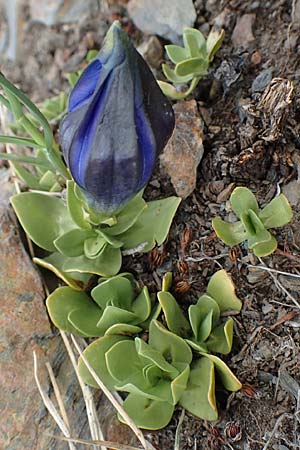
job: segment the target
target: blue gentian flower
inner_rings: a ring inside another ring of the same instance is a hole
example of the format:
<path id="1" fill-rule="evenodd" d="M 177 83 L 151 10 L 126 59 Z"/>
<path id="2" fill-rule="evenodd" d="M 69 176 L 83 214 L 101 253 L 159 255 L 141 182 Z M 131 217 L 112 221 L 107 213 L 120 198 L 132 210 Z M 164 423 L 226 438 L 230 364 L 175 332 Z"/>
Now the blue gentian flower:
<path id="1" fill-rule="evenodd" d="M 60 127 L 60 142 L 66 162 L 75 181 L 83 190 L 90 205 L 100 211 L 109 213 L 118 210 L 146 185 L 153 171 L 157 155 L 163 149 L 171 135 L 174 127 L 174 114 L 170 104 L 160 89 L 149 67 L 134 47 L 126 33 L 121 29 L 118 22 L 114 22 L 108 31 L 103 47 L 97 56 L 84 71 L 70 95 L 68 112 Z"/>

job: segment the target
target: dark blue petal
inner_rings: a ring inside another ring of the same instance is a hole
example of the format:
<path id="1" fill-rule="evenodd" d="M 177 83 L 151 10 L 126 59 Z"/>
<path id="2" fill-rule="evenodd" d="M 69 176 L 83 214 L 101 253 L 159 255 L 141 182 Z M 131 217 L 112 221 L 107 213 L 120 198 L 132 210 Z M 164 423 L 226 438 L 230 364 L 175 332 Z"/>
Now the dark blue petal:
<path id="1" fill-rule="evenodd" d="M 161 91 L 146 63 L 134 48 L 126 34 L 120 29 L 119 25 L 113 24 L 108 33 L 104 46 L 93 63 L 91 69 L 86 70 L 72 92 L 70 102 L 70 111 L 62 122 L 60 129 L 60 141 L 65 158 L 74 179 L 84 190 L 89 202 L 95 207 L 105 212 L 111 212 L 121 207 L 135 195 L 149 180 L 154 168 L 157 155 L 165 145 L 174 128 L 174 117 L 173 110 Z"/>
<path id="2" fill-rule="evenodd" d="M 71 112 L 83 105 L 91 98 L 95 91 L 99 78 L 102 66 L 101 62 L 97 58 L 94 61 L 90 63 L 88 67 L 86 68 L 74 87 L 71 93 L 69 100 L 69 112 Z"/>

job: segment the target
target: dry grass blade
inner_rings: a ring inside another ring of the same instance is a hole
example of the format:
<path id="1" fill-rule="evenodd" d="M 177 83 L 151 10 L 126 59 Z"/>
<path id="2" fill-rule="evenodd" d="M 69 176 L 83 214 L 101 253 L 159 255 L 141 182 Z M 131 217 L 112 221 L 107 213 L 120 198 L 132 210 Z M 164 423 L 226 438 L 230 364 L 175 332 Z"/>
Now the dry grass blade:
<path id="1" fill-rule="evenodd" d="M 292 296 L 271 271 L 268 271 L 269 274 L 272 278 L 277 288 L 280 290 L 300 309 L 300 305 L 296 299 Z M 258 258 L 260 262 L 263 267 L 267 267 L 265 263 L 263 262 L 261 258 Z"/>
<path id="2" fill-rule="evenodd" d="M 68 339 L 64 331 L 60 330 L 61 335 L 65 346 L 72 364 L 78 380 L 83 396 L 85 402 L 88 420 L 92 439 L 96 441 L 104 441 L 104 437 L 101 428 L 97 415 L 93 397 L 91 390 L 82 380 L 78 372 L 77 365 L 77 361 L 75 357 L 74 353 Z M 101 449 L 106 450 L 106 446 L 102 446 Z"/>
<path id="3" fill-rule="evenodd" d="M 93 377 L 95 381 L 112 404 L 118 412 L 126 422 L 127 424 L 132 430 L 142 445 L 145 450 L 155 450 L 151 443 L 146 440 L 141 430 L 137 427 L 133 421 L 113 395 L 106 387 L 96 373 L 87 360 L 83 354 L 81 349 L 73 335 L 71 335 L 72 340 L 74 345 L 82 359 L 82 360 L 90 372 Z"/>
<path id="4" fill-rule="evenodd" d="M 42 387 L 39 380 L 38 375 L 37 357 L 35 352 L 33 352 L 34 366 L 34 376 L 36 384 L 45 406 L 51 415 L 62 432 L 66 438 L 70 438 L 70 434 L 68 428 L 59 414 L 56 409 L 53 403 Z M 76 447 L 73 442 L 69 442 L 69 446 L 70 450 L 76 450 Z"/>
<path id="5" fill-rule="evenodd" d="M 70 426 L 67 414 L 62 398 L 59 387 L 56 380 L 54 375 L 53 370 L 49 362 L 46 362 L 46 367 L 53 387 L 55 396 L 59 407 L 62 418 L 65 424 L 68 429 L 70 435 Z"/>
<path id="6" fill-rule="evenodd" d="M 60 436 L 50 435 L 49 433 L 49 437 L 61 441 L 71 442 L 89 446 L 93 445 L 97 447 L 101 447 L 105 446 L 111 448 L 109 449 L 118 450 L 141 450 L 140 448 L 134 447 L 129 445 L 116 443 L 111 441 L 106 441 L 98 440 L 90 441 L 82 439 L 70 438 Z"/>
<path id="7" fill-rule="evenodd" d="M 181 431 L 183 422 L 185 415 L 185 409 L 182 409 L 181 415 L 180 415 L 178 423 L 175 434 L 175 439 L 174 450 L 180 450 L 180 443 Z"/>

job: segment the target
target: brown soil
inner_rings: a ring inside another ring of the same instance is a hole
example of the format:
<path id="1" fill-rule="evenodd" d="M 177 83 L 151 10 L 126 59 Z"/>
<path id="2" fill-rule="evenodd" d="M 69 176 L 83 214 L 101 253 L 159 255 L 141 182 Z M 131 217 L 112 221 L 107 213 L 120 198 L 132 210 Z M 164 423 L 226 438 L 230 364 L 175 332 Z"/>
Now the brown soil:
<path id="1" fill-rule="evenodd" d="M 197 188 L 189 198 L 182 202 L 167 243 L 147 256 L 125 257 L 124 268 L 132 271 L 155 292 L 162 276 L 168 269 L 174 273 L 174 292 L 184 308 L 195 301 L 206 285 L 210 276 L 221 266 L 231 273 L 244 306 L 240 315 L 235 317 L 235 337 L 233 350 L 226 360 L 244 385 L 243 391 L 230 395 L 222 390 L 217 392 L 220 419 L 215 423 L 207 423 L 186 413 L 181 432 L 181 449 L 220 449 L 251 450 L 272 449 L 279 450 L 300 448 L 297 411 L 299 407 L 299 310 L 292 301 L 300 301 L 300 279 L 269 273 L 249 266 L 261 263 L 242 245 L 231 251 L 216 238 L 211 227 L 211 219 L 218 215 L 229 216 L 224 206 L 230 195 L 229 186 L 243 185 L 255 191 L 262 206 L 273 197 L 277 190 L 298 177 L 300 139 L 299 53 L 300 49 L 299 26 L 292 18 L 292 1 L 279 0 L 267 1 L 196 1 L 199 27 L 205 24 L 213 25 L 214 20 L 222 11 L 225 15 L 226 37 L 208 75 L 201 83 L 194 96 L 205 124 L 204 137 L 205 154 L 199 168 Z M 99 16 L 78 26 L 68 25 L 49 28 L 36 24 L 25 25 L 30 32 L 24 34 L 23 62 L 19 64 L 5 63 L 4 72 L 35 99 L 43 99 L 68 86 L 61 74 L 78 68 L 82 63 L 88 49 L 98 47 L 107 28 L 105 20 Z M 293 222 L 277 232 L 278 252 L 262 260 L 269 268 L 298 274 L 300 263 L 299 209 L 295 207 Z M 245 13 L 255 14 L 253 29 L 254 39 L 244 48 L 234 47 L 231 37 L 237 20 Z M 174 448 L 174 438 L 180 412 L 178 408 L 170 425 L 163 430 L 146 434 L 157 448 L 167 450 Z M 147 191 L 148 198 L 156 198 L 174 193 L 168 177 L 157 170 Z M 266 85 L 255 93 L 251 88 L 256 77 L 265 69 L 272 69 L 272 78 L 278 78 L 269 97 L 263 95 Z M 139 42 L 144 38 L 124 16 L 123 23 Z M 290 86 L 286 80 L 293 82 L 292 103 L 287 102 Z M 283 101 L 283 108 L 275 109 L 279 101 Z"/>

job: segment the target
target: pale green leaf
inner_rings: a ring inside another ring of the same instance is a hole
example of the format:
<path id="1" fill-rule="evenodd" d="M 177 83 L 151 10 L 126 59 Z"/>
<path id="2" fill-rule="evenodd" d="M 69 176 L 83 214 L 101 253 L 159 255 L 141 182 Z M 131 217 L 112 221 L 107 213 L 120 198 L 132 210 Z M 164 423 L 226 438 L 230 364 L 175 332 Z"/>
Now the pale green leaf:
<path id="1" fill-rule="evenodd" d="M 157 294 L 157 297 L 162 308 L 164 313 L 166 322 L 169 330 L 178 335 L 184 337 L 188 336 L 191 331 L 189 323 L 183 314 L 182 310 L 179 306 L 174 298 L 169 292 L 164 292 L 162 291 Z"/>
<path id="2" fill-rule="evenodd" d="M 189 54 L 187 54 L 186 49 L 177 45 L 176 45 L 170 44 L 172 45 L 165 45 L 165 49 L 168 56 L 171 61 L 175 64 L 176 64 L 188 58 L 189 56 Z"/>
<path id="3" fill-rule="evenodd" d="M 165 402 L 152 400 L 136 394 L 129 394 L 123 403 L 123 407 L 128 414 L 134 421 L 135 424 L 139 427 L 145 429 L 155 430 L 163 428 L 169 423 L 173 415 L 174 407 L 172 404 Z M 119 415 L 119 420 L 123 421 L 121 417 Z"/>
<path id="4" fill-rule="evenodd" d="M 276 197 L 259 212 L 259 217 L 262 222 L 267 229 L 272 228 L 280 227 L 285 225 L 292 220 L 293 214 L 292 210 L 287 198 L 282 194 Z"/>
<path id="5" fill-rule="evenodd" d="M 176 65 L 175 70 L 175 74 L 180 77 L 186 77 L 192 75 L 193 77 L 196 76 L 201 76 L 205 74 L 208 68 L 208 60 L 201 57 L 194 57 L 181 62 Z"/>
<path id="6" fill-rule="evenodd" d="M 210 360 L 214 364 L 215 368 L 216 369 L 225 388 L 230 391 L 238 391 L 242 386 L 238 379 L 236 377 L 229 368 L 221 359 L 214 355 L 208 354 L 203 355 Z"/>
<path id="7" fill-rule="evenodd" d="M 185 48 L 189 54 L 188 56 L 191 57 L 196 57 L 203 53 L 203 50 L 206 49 L 206 43 L 205 39 L 203 35 L 199 30 L 192 28 L 190 28 L 186 27 L 183 31 L 183 39 Z"/>
<path id="8" fill-rule="evenodd" d="M 30 192 L 26 192 L 12 196 L 11 202 L 17 216 L 23 228 L 33 242 L 43 249 L 50 251 L 56 251 L 53 241 L 59 236 L 76 227 L 68 213 L 65 203 L 59 198 L 43 194 Z"/>
<path id="9" fill-rule="evenodd" d="M 230 197 L 230 201 L 232 209 L 239 218 L 240 218 L 243 213 L 247 213 L 249 209 L 253 210 L 257 214 L 259 211 L 257 201 L 254 194 L 247 188 L 243 187 L 236 187 L 233 191 Z"/>
<path id="10" fill-rule="evenodd" d="M 82 203 L 78 198 L 75 192 L 75 184 L 73 180 L 68 180 L 67 183 L 67 205 L 69 213 L 73 220 L 79 228 L 87 229 L 91 229 L 91 225 L 89 224 L 85 218 L 85 215 Z"/>
<path id="11" fill-rule="evenodd" d="M 214 366 L 213 362 L 206 358 L 202 357 L 194 363 L 191 367 L 190 375 L 186 391 L 182 395 L 180 399 L 180 405 L 197 417 L 206 420 L 217 420 L 218 416 L 218 413 L 216 405 L 215 392 L 215 379 Z"/>
<path id="12" fill-rule="evenodd" d="M 237 245 L 247 239 L 248 234 L 246 231 L 242 222 L 229 223 L 224 221 L 220 218 L 214 218 L 212 221 L 212 226 L 217 235 L 226 245 L 233 246 Z"/>
<path id="13" fill-rule="evenodd" d="M 229 318 L 225 323 L 218 326 L 218 327 L 214 328 L 208 339 L 206 343 L 208 350 L 215 353 L 228 354 L 231 350 L 232 346 L 233 334 L 233 319 Z"/>
<path id="14" fill-rule="evenodd" d="M 74 257 L 82 255 L 84 250 L 84 244 L 85 240 L 92 237 L 96 233 L 92 230 L 75 228 L 60 236 L 54 240 L 54 244 L 57 250 L 65 256 Z"/>
<path id="15" fill-rule="evenodd" d="M 84 350 L 83 354 L 89 364 L 95 371 L 101 380 L 105 385 L 108 389 L 113 390 L 115 389 L 116 380 L 112 378 L 110 374 L 107 369 L 105 355 L 107 351 L 119 342 L 130 339 L 128 337 L 117 335 L 108 335 L 98 339 L 92 343 Z M 82 357 L 80 357 L 78 363 L 78 368 L 80 376 L 85 383 L 95 388 L 99 388 L 97 383 L 83 361 Z"/>
<path id="16" fill-rule="evenodd" d="M 229 274 L 224 270 L 219 270 L 211 277 L 207 287 L 207 294 L 209 295 L 217 302 L 221 312 L 228 310 L 233 310 L 240 311 L 242 306 L 241 300 L 236 296 L 235 291 L 235 287 Z"/>
<path id="17" fill-rule="evenodd" d="M 147 203 L 147 207 L 140 216 L 135 224 L 123 234 L 119 235 L 119 239 L 123 241 L 124 243 L 123 249 L 134 249 L 142 244 L 146 243 L 142 251 L 147 252 L 153 248 L 156 244 L 161 245 L 167 237 L 173 218 L 180 203 L 181 199 L 177 197 L 170 197 L 162 200 L 158 200 Z"/>
<path id="18" fill-rule="evenodd" d="M 219 31 L 212 29 L 209 34 L 206 41 L 206 49 L 208 56 L 208 58 L 210 62 L 213 60 L 214 56 L 220 48 L 224 38 L 225 34 L 224 30 Z"/>

